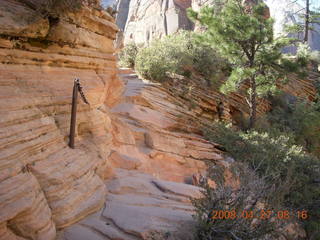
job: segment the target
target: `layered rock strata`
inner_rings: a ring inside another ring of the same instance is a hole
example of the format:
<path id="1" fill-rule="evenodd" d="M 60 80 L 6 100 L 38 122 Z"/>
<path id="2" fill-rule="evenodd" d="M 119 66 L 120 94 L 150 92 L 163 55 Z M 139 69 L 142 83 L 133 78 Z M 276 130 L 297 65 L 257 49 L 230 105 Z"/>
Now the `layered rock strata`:
<path id="1" fill-rule="evenodd" d="M 113 148 L 114 152 L 111 156 L 111 161 L 116 165 L 124 161 L 123 167 L 130 169 L 136 169 L 153 174 L 163 179 L 184 182 L 193 174 L 205 169 L 204 160 L 217 161 L 221 160 L 220 151 L 215 148 L 215 145 L 204 140 L 198 129 L 188 129 L 193 127 L 183 122 L 192 111 L 187 112 L 184 107 L 179 104 L 176 97 L 171 95 L 169 91 L 160 85 L 139 79 L 135 73 L 121 74 L 126 84 L 126 90 L 124 93 L 122 101 L 112 109 L 115 118 L 123 120 L 114 124 L 113 135 Z"/>
<path id="2" fill-rule="evenodd" d="M 148 240 L 155 239 L 183 239 L 185 240 L 192 239 L 192 232 L 194 229 L 194 222 L 192 218 L 193 208 L 190 202 L 190 197 L 198 197 L 200 189 L 196 186 L 160 180 L 150 175 L 133 170 L 118 169 L 115 174 L 115 178 L 108 182 L 106 186 L 109 191 L 105 207 L 96 213 L 89 216 L 83 220 L 59 233 L 58 240 L 99 240 L 114 239 L 133 240 L 144 239 Z"/>
<path id="3" fill-rule="evenodd" d="M 118 78 L 113 43 L 118 29 L 112 17 L 103 11 L 85 7 L 75 12 L 67 12 L 58 18 L 43 16 L 25 0 L 0 1 L 0 92 L 0 128 L 1 155 L 0 160 L 0 240 L 19 239 L 55 239 L 57 230 L 71 225 L 103 207 L 107 198 L 112 199 L 112 192 L 106 195 L 109 187 L 105 185 L 104 179 L 120 179 L 125 176 L 117 173 L 122 170 L 129 173 L 134 171 L 150 174 L 145 180 L 150 183 L 161 179 L 179 182 L 190 182 L 193 174 L 205 171 L 204 160 L 219 162 L 222 158 L 215 145 L 206 141 L 193 128 L 193 132 L 172 130 L 187 127 L 179 123 L 179 114 L 184 110 L 170 101 L 175 99 L 161 86 L 143 82 L 130 72 L 123 73 L 123 82 Z M 68 148 L 68 141 L 73 81 L 76 77 L 80 78 L 84 93 L 91 105 L 86 105 L 79 98 L 78 105 L 76 135 L 76 149 Z M 190 220 L 191 214 L 189 202 L 185 212 L 172 217 L 178 221 L 180 215 Z M 124 90 L 124 81 L 128 86 Z M 150 217 L 157 213 L 150 212 Z"/>
<path id="4" fill-rule="evenodd" d="M 205 161 L 225 167 L 224 177 L 226 184 L 235 188 L 239 187 L 239 183 L 228 169 L 233 160 L 229 158 L 223 158 L 218 146 L 203 139 L 200 129 L 218 116 L 215 110 L 206 101 L 216 101 L 215 96 L 211 96 L 205 91 L 198 89 L 193 89 L 193 95 L 179 94 L 179 89 L 183 91 L 182 85 L 175 83 L 175 89 L 170 91 L 169 85 L 162 85 L 140 79 L 135 73 L 128 69 L 122 69 L 120 75 L 125 84 L 125 90 L 121 99 L 111 110 L 113 143 L 109 160 L 112 167 L 112 178 L 106 180 L 105 185 L 108 193 L 103 209 L 87 217 L 78 223 L 59 232 L 58 240 L 82 240 L 90 239 L 94 240 L 115 239 L 133 240 L 142 239 L 146 240 L 157 239 L 191 239 L 195 224 L 192 215 L 194 211 L 189 198 L 199 197 L 201 188 L 184 183 L 191 183 L 191 176 L 197 173 L 204 173 L 206 169 Z M 188 108 L 188 99 L 197 100 L 195 108 Z"/>
<path id="5" fill-rule="evenodd" d="M 11 0 L 0 2 L 0 103 L 0 128 L 0 153 L 0 239 L 42 239 L 49 240 L 55 238 L 56 230 L 69 225 L 102 207 L 105 199 L 105 187 L 103 180 L 106 174 L 107 157 L 110 153 L 112 139 L 110 119 L 105 112 L 106 104 L 113 105 L 121 91 L 121 82 L 117 79 L 113 43 L 117 30 L 114 20 L 107 13 L 86 7 L 73 13 L 69 13 L 54 20 L 42 15 L 28 4 L 38 2 Z M 71 149 L 67 146 L 68 140 L 73 80 L 76 76 L 80 78 L 90 106 L 86 105 L 80 101 L 78 105 L 76 149 Z"/>
<path id="6" fill-rule="evenodd" d="M 182 103 L 165 88 L 160 85 L 140 79 L 136 74 L 129 69 L 121 69 L 120 75 L 125 84 L 125 90 L 120 101 L 111 110 L 113 143 L 109 160 L 113 170 L 111 179 L 106 180 L 107 198 L 105 204 L 105 208 L 74 225 L 65 229 L 59 233 L 59 240 L 104 239 L 192 239 L 192 234 L 194 223 L 192 216 L 193 210 L 189 197 L 200 197 L 200 188 L 191 185 L 193 175 L 200 173 L 205 175 L 206 168 L 205 161 L 209 161 L 215 164 L 228 165 L 222 156 L 222 152 L 217 149 L 217 145 L 204 140 L 197 127 L 180 120 L 194 115 L 191 111 L 186 111 Z M 233 184 L 233 177 L 225 173 L 227 184 Z"/>
<path id="7" fill-rule="evenodd" d="M 144 0 L 119 0 L 117 3 L 118 8 L 117 23 L 123 32 L 125 44 L 132 41 L 141 44 L 147 45 L 153 38 L 160 38 L 168 34 L 171 34 L 180 29 L 194 30 L 194 25 L 187 19 L 186 9 L 191 7 L 198 12 L 202 6 L 215 4 L 210 0 L 154 0 L 150 1 Z M 276 35 L 280 35 L 284 33 L 284 29 L 283 26 L 298 23 L 302 21 L 298 13 L 302 11 L 303 7 L 298 3 L 294 3 L 289 0 L 264 0 L 270 10 L 270 14 L 275 20 L 274 30 Z M 309 36 L 309 43 L 312 49 L 319 51 L 320 47 L 319 41 L 320 37 L 319 30 L 319 24 L 313 24 L 312 28 L 316 31 L 310 31 Z M 293 52 L 297 49 L 291 48 L 286 49 L 291 52 Z M 197 26 L 195 29 L 199 29 Z"/>
<path id="8" fill-rule="evenodd" d="M 199 188 L 189 185 L 192 175 L 206 172 L 205 160 L 227 166 L 218 145 L 205 141 L 201 134 L 200 128 L 217 116 L 217 101 L 222 101 L 217 92 L 207 92 L 198 87 L 189 92 L 181 85 L 163 86 L 139 79 L 130 69 L 121 70 L 119 79 L 113 44 L 118 29 L 112 17 L 106 13 L 97 9 L 85 7 L 72 13 L 66 13 L 58 18 L 48 17 L 26 3 L 38 3 L 34 0 L 11 0 L 0 2 L 0 144 L 0 240 L 19 239 L 55 239 L 57 230 L 65 228 L 57 238 L 68 239 L 98 239 L 147 239 L 157 234 L 167 235 L 166 229 L 175 236 L 180 236 L 179 226 L 183 227 L 184 238 L 190 228 L 192 209 L 188 196 L 198 196 Z M 79 98 L 78 106 L 75 150 L 68 147 L 68 141 L 73 79 L 78 76 L 90 105 L 86 105 Z M 241 111 L 240 96 L 235 95 L 226 106 L 224 118 L 229 119 L 233 112 Z M 259 112 L 263 112 L 267 105 L 261 105 Z M 137 220 L 137 216 L 144 221 L 140 224 Z M 180 6 L 186 6 L 180 1 Z M 94 212 L 92 216 L 84 218 Z"/>

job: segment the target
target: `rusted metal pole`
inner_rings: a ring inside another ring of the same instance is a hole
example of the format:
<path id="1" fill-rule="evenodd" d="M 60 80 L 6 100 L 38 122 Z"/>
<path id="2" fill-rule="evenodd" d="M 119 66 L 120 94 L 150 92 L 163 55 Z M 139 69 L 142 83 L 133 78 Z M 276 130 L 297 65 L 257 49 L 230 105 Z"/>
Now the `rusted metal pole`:
<path id="1" fill-rule="evenodd" d="M 71 117 L 70 128 L 69 143 L 69 147 L 73 149 L 75 148 L 74 143 L 75 134 L 76 124 L 77 103 L 78 92 L 79 80 L 80 79 L 75 79 L 73 89 L 72 104 Z"/>

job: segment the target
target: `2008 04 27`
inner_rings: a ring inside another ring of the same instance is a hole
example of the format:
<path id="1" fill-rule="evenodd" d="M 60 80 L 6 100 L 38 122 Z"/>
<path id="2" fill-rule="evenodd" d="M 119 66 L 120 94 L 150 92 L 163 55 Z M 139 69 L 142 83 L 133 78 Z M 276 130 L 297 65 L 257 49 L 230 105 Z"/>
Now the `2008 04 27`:
<path id="1" fill-rule="evenodd" d="M 258 218 L 262 220 L 266 220 L 271 218 L 274 217 L 278 219 L 282 219 L 284 220 L 292 218 L 297 218 L 302 220 L 306 220 L 308 217 L 308 212 L 305 210 L 298 211 L 280 210 L 279 211 L 265 210 L 261 209 L 263 210 L 254 211 L 250 210 L 245 210 L 238 212 L 234 210 L 213 210 L 211 213 L 211 219 L 218 220 L 229 219 L 233 220 L 234 219 L 242 218 L 245 219 L 249 219 Z"/>

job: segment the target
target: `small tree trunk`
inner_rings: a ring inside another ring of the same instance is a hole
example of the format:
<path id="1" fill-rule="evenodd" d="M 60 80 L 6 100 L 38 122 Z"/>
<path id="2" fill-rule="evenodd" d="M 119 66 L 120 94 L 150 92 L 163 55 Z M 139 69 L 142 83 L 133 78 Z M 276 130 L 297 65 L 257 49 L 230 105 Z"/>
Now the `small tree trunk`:
<path id="1" fill-rule="evenodd" d="M 309 28 L 310 22 L 310 0 L 306 0 L 306 7 L 305 20 L 305 24 L 304 39 L 304 43 L 308 43 Z"/>
<path id="2" fill-rule="evenodd" d="M 252 129 L 254 127 L 256 119 L 256 110 L 257 106 L 256 97 L 257 96 L 256 89 L 256 83 L 254 79 L 252 78 L 250 81 L 251 89 L 252 91 L 250 97 L 250 103 L 249 107 L 250 113 L 249 127 L 247 128 Z"/>

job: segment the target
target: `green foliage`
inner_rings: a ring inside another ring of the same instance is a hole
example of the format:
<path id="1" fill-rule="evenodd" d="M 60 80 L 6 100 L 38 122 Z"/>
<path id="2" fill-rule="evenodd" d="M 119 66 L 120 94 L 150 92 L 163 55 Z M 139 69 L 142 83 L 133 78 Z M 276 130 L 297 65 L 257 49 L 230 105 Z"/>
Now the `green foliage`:
<path id="1" fill-rule="evenodd" d="M 309 32 L 315 31 L 313 24 L 319 24 L 320 22 L 320 9 L 313 8 L 313 4 L 314 3 L 310 2 L 309 3 L 305 2 L 305 8 L 300 9 L 298 12 L 304 11 L 302 13 L 298 14 L 299 19 L 296 20 L 294 24 L 290 24 L 286 25 L 284 29 L 287 34 L 292 34 L 296 36 L 296 40 L 299 42 L 306 42 L 306 30 L 309 34 Z M 304 39 L 299 39 L 300 33 L 303 33 L 304 37 Z M 307 8 L 307 4 L 309 5 Z M 308 21 L 308 25 L 307 27 L 307 23 Z"/>
<path id="2" fill-rule="evenodd" d="M 278 130 L 283 133 L 290 134 L 295 137 L 295 142 L 300 145 L 304 146 L 306 150 L 320 156 L 320 108 L 319 103 L 308 102 L 298 101 L 298 103 L 290 104 L 284 107 L 280 105 L 273 108 L 272 112 L 268 113 L 268 119 L 271 125 Z"/>
<path id="3" fill-rule="evenodd" d="M 266 182 L 274 186 L 273 194 L 277 197 L 273 199 L 278 201 L 273 203 L 274 206 L 282 206 L 288 208 L 304 210 L 308 210 L 310 217 L 307 221 L 303 222 L 311 235 L 320 230 L 320 225 L 318 221 L 320 218 L 320 189 L 318 181 L 320 180 L 320 160 L 304 152 L 302 148 L 294 144 L 294 140 L 286 135 L 280 134 L 276 131 L 264 132 L 251 131 L 247 132 L 236 132 L 229 127 L 219 124 L 214 124 L 211 129 L 207 130 L 207 135 L 210 140 L 222 145 L 231 156 L 238 161 L 248 164 L 250 168 L 256 171 L 261 178 L 265 179 Z"/>
<path id="4" fill-rule="evenodd" d="M 138 48 L 135 43 L 129 43 L 123 48 L 119 54 L 119 65 L 122 67 L 133 68 L 135 64 L 136 57 L 138 52 Z"/>
<path id="5" fill-rule="evenodd" d="M 203 7 L 199 13 L 189 9 L 189 16 L 206 28 L 206 32 L 201 38 L 204 43 L 209 44 L 222 56 L 226 58 L 232 66 L 232 71 L 230 76 L 223 86 L 221 87 L 221 91 L 225 93 L 239 90 L 245 84 L 249 84 L 248 93 L 248 103 L 250 110 L 250 126 L 252 127 L 255 121 L 257 96 L 275 92 L 276 88 L 276 82 L 287 74 L 289 70 L 299 71 L 298 65 L 304 63 L 302 58 L 295 62 L 281 53 L 281 49 L 290 43 L 290 39 L 282 38 L 274 39 L 273 32 L 273 19 L 265 17 L 266 5 L 262 2 L 253 6 L 248 6 L 242 5 L 242 0 L 229 0 L 224 6 L 221 11 L 217 11 L 214 7 Z"/>
<path id="6" fill-rule="evenodd" d="M 304 26 L 299 24 L 296 24 L 292 25 L 285 25 L 284 28 L 284 32 L 288 34 L 295 34 L 295 35 L 304 31 Z"/>
<path id="7" fill-rule="evenodd" d="M 162 81 L 166 80 L 166 72 L 177 72 L 179 68 L 179 58 L 173 56 L 177 53 L 176 50 L 178 50 L 169 46 L 167 49 L 161 41 L 162 40 L 156 40 L 148 47 L 140 49 L 137 55 L 135 64 L 135 68 L 139 74 L 143 77 L 151 80 Z M 171 50 L 173 52 L 169 52 Z"/>
<path id="8" fill-rule="evenodd" d="M 168 36 L 160 40 L 156 40 L 147 47 L 140 50 L 137 55 L 136 62 L 136 70 L 144 77 L 152 80 L 163 81 L 166 79 L 167 73 L 174 73 L 190 77 L 193 70 L 203 75 L 209 82 L 221 69 L 223 62 L 216 54 L 214 50 L 208 45 L 198 42 L 193 32 L 181 31 L 176 34 Z"/>
<path id="9" fill-rule="evenodd" d="M 299 43 L 298 45 L 296 57 L 297 57 L 297 61 L 301 64 L 299 65 L 306 67 L 311 57 L 311 49 L 308 44 Z"/>
<path id="10" fill-rule="evenodd" d="M 237 190 L 223 184 L 218 184 L 214 190 L 205 183 L 202 187 L 204 188 L 202 198 L 192 199 L 192 202 L 196 210 L 194 217 L 197 222 L 195 235 L 195 239 L 203 240 L 220 239 L 230 240 L 237 239 L 260 239 L 264 237 L 272 238 L 278 235 L 275 231 L 276 222 L 245 218 L 244 216 L 251 211 L 254 213 L 254 216 L 259 216 L 261 209 L 258 208 L 259 203 L 263 203 L 267 207 L 274 210 L 273 199 L 274 198 L 272 185 L 268 184 L 253 171 L 248 168 L 245 164 L 232 164 L 232 170 L 236 175 L 240 177 L 241 187 Z M 218 219 L 215 211 L 229 211 L 229 219 Z M 217 166 L 211 165 L 209 168 L 209 175 L 212 179 L 216 172 L 224 169 L 217 169 Z M 213 178 L 217 183 L 224 177 L 220 177 L 218 178 Z"/>

